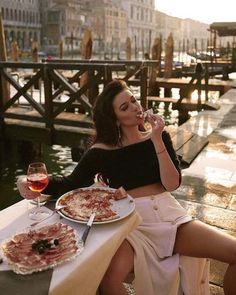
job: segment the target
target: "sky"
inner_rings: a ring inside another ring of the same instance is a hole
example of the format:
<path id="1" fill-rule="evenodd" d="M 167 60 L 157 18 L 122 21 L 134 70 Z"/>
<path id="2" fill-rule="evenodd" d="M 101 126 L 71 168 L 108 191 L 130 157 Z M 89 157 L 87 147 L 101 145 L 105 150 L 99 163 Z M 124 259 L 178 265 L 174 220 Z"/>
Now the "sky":
<path id="1" fill-rule="evenodd" d="M 225 0 L 221 1 L 215 0 L 176 0 L 178 1 L 172 0 L 155 0 L 155 5 L 157 10 L 167 13 L 169 15 L 178 17 L 183 18 L 189 18 L 203 22 L 209 24 L 213 22 L 236 22 L 236 10 L 235 8 L 236 4 L 236 0 Z"/>

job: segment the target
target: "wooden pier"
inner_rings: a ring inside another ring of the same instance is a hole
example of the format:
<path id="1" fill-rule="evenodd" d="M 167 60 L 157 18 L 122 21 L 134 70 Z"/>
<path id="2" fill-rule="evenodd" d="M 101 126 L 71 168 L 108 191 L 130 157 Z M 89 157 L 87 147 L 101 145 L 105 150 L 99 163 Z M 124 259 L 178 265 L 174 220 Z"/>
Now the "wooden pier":
<path id="1" fill-rule="evenodd" d="M 230 81 L 225 81 L 217 79 L 209 79 L 207 85 L 204 79 L 203 80 L 201 84 L 201 90 L 216 91 L 218 91 L 220 95 L 222 95 L 231 88 L 233 87 L 231 86 L 236 86 L 236 84 Z M 175 88 L 182 89 L 188 85 L 189 83 L 189 79 L 179 78 L 167 78 L 169 79 L 163 78 L 157 78 L 156 81 L 158 87 L 161 87 L 167 89 L 171 89 Z"/>
<path id="2" fill-rule="evenodd" d="M 109 82 L 118 71 L 126 73 L 127 71 L 125 64 L 104 64 L 98 63 L 94 64 L 80 63 L 24 63 L 2 62 L 0 66 L 1 77 L 0 82 L 0 137 L 10 139 L 23 139 L 41 142 L 48 144 L 58 144 L 72 146 L 84 146 L 86 139 L 94 133 L 92 121 L 92 108 L 94 100 L 101 88 Z M 140 101 L 145 104 L 147 87 L 147 68 L 143 66 L 140 70 Z M 2 87 L 2 85 L 7 82 L 13 90 L 9 98 Z M 24 72 L 24 76 L 27 80 L 22 84 L 18 77 L 22 74 L 16 75 L 15 68 L 20 73 Z M 67 112 L 70 109 L 77 109 L 76 113 Z M 130 75 L 130 71 L 123 79 L 128 80 Z M 39 98 L 39 91 L 43 98 L 41 102 Z M 23 97 L 24 104 L 20 103 Z M 83 77 L 87 75 L 86 81 Z M 63 96 L 63 100 L 59 99 Z"/>
<path id="3" fill-rule="evenodd" d="M 184 88 L 188 83 L 183 79 L 164 79 L 156 78 L 153 82 L 149 73 L 154 70 L 157 65 L 155 61 L 148 62 L 124 61 L 106 63 L 90 62 L 56 62 L 26 63 L 0 62 L 0 139 L 15 140 L 26 140 L 50 145 L 57 144 L 86 149 L 88 138 L 94 135 L 94 130 L 92 120 L 92 108 L 95 97 L 112 78 L 117 77 L 124 79 L 128 84 L 139 87 L 141 105 L 146 109 L 150 103 L 163 101 L 167 103 L 171 103 L 180 111 L 196 110 L 200 107 L 206 107 L 207 102 L 200 101 L 192 102 L 189 97 L 183 97 L 179 100 L 170 97 L 166 98 L 158 98 L 158 96 L 149 96 L 150 86 L 156 84 L 160 87 L 167 87 L 171 89 L 177 87 Z M 188 166 L 207 143 L 207 139 L 186 131 L 170 130 L 176 152 L 181 156 L 183 165 Z M 214 84 L 209 84 L 210 89 L 218 89 L 222 93 L 232 86 L 224 81 L 219 81 Z M 4 90 L 3 84 L 8 83 L 13 90 L 9 96 Z M 21 80 L 24 72 L 24 82 Z"/>

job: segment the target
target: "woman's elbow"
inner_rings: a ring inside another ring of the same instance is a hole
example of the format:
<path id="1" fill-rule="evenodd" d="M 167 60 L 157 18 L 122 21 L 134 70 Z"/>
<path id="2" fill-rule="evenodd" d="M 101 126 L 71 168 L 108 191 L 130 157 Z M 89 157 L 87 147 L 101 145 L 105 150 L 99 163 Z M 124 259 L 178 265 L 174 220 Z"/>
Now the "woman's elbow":
<path id="1" fill-rule="evenodd" d="M 179 187 L 181 183 L 180 179 L 179 179 L 175 181 L 173 181 L 167 185 L 165 186 L 164 186 L 166 190 L 166 191 L 170 192 L 174 191 L 179 188 Z"/>

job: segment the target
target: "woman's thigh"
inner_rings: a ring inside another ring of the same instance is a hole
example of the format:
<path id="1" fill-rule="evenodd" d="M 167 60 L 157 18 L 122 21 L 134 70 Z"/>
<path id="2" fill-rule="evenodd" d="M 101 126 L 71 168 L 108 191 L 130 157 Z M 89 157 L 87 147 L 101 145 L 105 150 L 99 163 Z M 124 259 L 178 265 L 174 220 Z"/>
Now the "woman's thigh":
<path id="1" fill-rule="evenodd" d="M 178 228 L 176 238 L 174 249 L 174 253 L 178 253 L 182 255 L 196 257 L 211 258 L 232 264 L 236 264 L 236 238 L 224 233 L 219 230 L 200 221 L 195 220 L 190 222 L 183 224 Z"/>
<path id="2" fill-rule="evenodd" d="M 134 251 L 132 247 L 128 241 L 126 240 L 125 239 L 113 257 L 105 275 L 106 279 L 116 280 L 119 281 L 123 282 L 126 278 L 129 273 L 133 271 L 134 267 Z"/>

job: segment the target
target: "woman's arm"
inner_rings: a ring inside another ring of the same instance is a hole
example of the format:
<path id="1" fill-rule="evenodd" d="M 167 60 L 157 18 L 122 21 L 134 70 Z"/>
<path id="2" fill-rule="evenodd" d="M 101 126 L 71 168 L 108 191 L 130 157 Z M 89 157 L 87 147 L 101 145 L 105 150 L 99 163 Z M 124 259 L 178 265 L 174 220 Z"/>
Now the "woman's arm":
<path id="1" fill-rule="evenodd" d="M 179 187 L 181 180 L 181 172 L 179 168 L 179 163 L 177 157 L 173 148 L 172 142 L 169 134 L 165 131 L 163 131 L 164 127 L 164 122 L 160 116 L 152 116 L 149 119 L 152 126 L 152 131 L 151 138 L 155 148 L 157 158 L 158 158 L 160 172 L 160 176 L 162 184 L 167 191 L 172 191 Z"/>
<path id="2" fill-rule="evenodd" d="M 91 149 L 86 152 L 77 165 L 73 171 L 69 176 L 53 176 L 49 177 L 49 183 L 46 189 L 41 193 L 51 195 L 55 198 L 60 196 L 65 193 L 76 188 L 89 186 L 93 184 L 95 175 L 99 172 L 99 157 L 97 157 L 95 152 Z M 36 192 L 32 192 L 29 190 L 26 177 L 20 177 L 17 181 L 17 186 L 20 193 L 23 196 L 30 199 L 36 198 L 39 194 Z"/>
<path id="3" fill-rule="evenodd" d="M 84 187 L 89 186 L 93 184 L 95 175 L 99 172 L 97 162 L 96 155 L 92 149 L 86 152 L 82 157 L 77 165 L 71 174 L 67 176 L 51 176 L 49 179 L 49 183 L 46 189 L 41 193 L 57 196 L 57 197 L 69 191 L 80 187 Z"/>
<path id="4" fill-rule="evenodd" d="M 169 133 L 168 133 L 164 131 L 163 136 L 159 139 L 157 144 L 155 147 L 159 163 L 160 171 L 160 175 L 162 183 L 162 184 L 167 191 L 172 191 L 178 188 L 181 183 L 181 171 L 179 167 L 179 161 L 173 147 L 171 139 Z M 159 149 L 162 148 L 163 146 L 163 149 Z"/>

